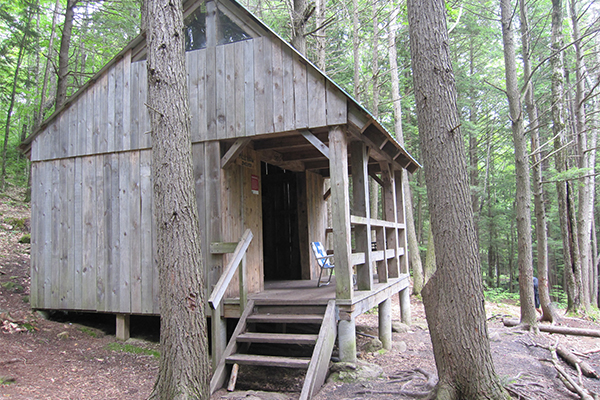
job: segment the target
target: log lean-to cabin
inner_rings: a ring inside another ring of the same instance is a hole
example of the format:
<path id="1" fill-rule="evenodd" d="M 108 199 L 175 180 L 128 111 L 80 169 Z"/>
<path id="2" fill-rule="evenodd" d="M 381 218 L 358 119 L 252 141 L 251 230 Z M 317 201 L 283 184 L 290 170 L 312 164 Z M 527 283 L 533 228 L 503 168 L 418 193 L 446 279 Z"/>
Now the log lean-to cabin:
<path id="1" fill-rule="evenodd" d="M 402 320 L 409 320 L 409 275 L 401 175 L 421 167 L 373 116 L 298 52 L 234 0 L 194 0 L 184 4 L 194 170 L 203 257 L 213 367 L 212 392 L 224 385 L 231 364 L 303 368 L 307 370 L 301 399 L 309 399 L 324 382 L 336 337 L 341 361 L 356 362 L 355 317 L 378 305 L 379 309 L 379 335 L 385 345 L 391 345 L 391 297 L 399 293 Z M 151 167 L 152 144 L 147 106 L 147 79 L 145 39 L 141 34 L 59 109 L 21 145 L 32 161 L 32 195 L 31 308 L 116 314 L 117 337 L 128 339 L 130 315 L 159 315 L 157 270 L 155 265 Z M 318 287 L 319 268 L 309 243 L 324 242 L 334 255 L 335 272 L 331 285 Z M 368 176 L 379 184 L 382 200 L 380 219 L 370 215 Z M 267 349 L 281 348 L 278 354 L 252 353 L 257 343 L 268 343 Z M 295 358 L 280 351 L 289 347 L 308 349 L 306 355 Z"/>

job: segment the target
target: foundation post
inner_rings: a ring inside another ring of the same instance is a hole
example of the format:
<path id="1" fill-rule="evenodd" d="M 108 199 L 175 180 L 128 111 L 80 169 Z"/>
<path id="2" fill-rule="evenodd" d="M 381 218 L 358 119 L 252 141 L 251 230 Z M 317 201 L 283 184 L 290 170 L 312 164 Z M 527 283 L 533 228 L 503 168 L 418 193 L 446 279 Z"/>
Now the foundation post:
<path id="1" fill-rule="evenodd" d="M 118 340 L 125 341 L 130 338 L 130 314 L 116 314 L 116 337 Z"/>
<path id="2" fill-rule="evenodd" d="M 357 362 L 356 349 L 356 333 L 355 320 L 353 316 L 350 316 L 350 320 L 339 320 L 338 327 L 339 354 L 341 362 L 355 363 Z"/>
<path id="3" fill-rule="evenodd" d="M 401 322 L 407 325 L 411 326 L 411 316 L 410 301 L 410 297 L 409 286 L 399 292 L 399 299 Z"/>
<path id="4" fill-rule="evenodd" d="M 383 348 L 387 350 L 391 350 L 393 341 L 392 334 L 392 322 L 391 303 L 391 299 L 389 298 L 379 304 L 378 308 L 379 324 L 379 338 L 383 345 Z"/>

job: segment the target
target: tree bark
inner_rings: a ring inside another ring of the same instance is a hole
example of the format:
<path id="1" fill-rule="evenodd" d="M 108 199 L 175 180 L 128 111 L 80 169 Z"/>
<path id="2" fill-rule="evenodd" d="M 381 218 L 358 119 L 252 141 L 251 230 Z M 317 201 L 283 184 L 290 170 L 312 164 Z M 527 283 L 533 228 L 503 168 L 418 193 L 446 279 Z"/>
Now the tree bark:
<path id="1" fill-rule="evenodd" d="M 596 291 L 592 288 L 593 280 L 593 258 L 591 253 L 592 221 L 594 217 L 595 178 L 596 138 L 595 132 L 589 133 L 587 126 L 585 105 L 584 101 L 585 93 L 585 70 L 582 45 L 579 32 L 579 22 L 575 0 L 570 0 L 569 4 L 572 32 L 572 39 L 575 50 L 575 63 L 576 75 L 574 112 L 575 120 L 575 134 L 577 138 L 578 162 L 578 167 L 585 172 L 586 176 L 580 179 L 579 183 L 578 232 L 582 277 L 582 307 L 589 311 L 591 306 L 592 292 Z"/>
<path id="2" fill-rule="evenodd" d="M 524 130 L 524 121 L 516 68 L 515 47 L 513 36 L 512 8 L 510 0 L 501 0 L 501 16 L 505 66 L 506 85 L 515 153 L 516 197 L 517 247 L 517 252 L 519 275 L 521 322 L 534 327 L 538 323 L 534 303 L 531 228 L 531 213 L 530 206 L 531 198 L 529 161 L 526 136 Z"/>
<path id="3" fill-rule="evenodd" d="M 305 34 L 307 21 L 310 16 L 307 8 L 307 4 L 306 0 L 293 0 L 292 23 L 292 36 L 291 43 L 294 48 L 303 55 L 306 55 L 306 38 Z"/>
<path id="4" fill-rule="evenodd" d="M 359 49 L 360 45 L 359 30 L 359 6 L 358 0 L 353 0 L 353 61 L 354 65 L 353 72 L 353 95 L 356 100 L 360 101 L 359 85 L 360 83 L 360 60 Z"/>
<path id="5" fill-rule="evenodd" d="M 316 37 L 317 65 L 322 71 L 326 72 L 326 35 L 324 25 L 326 21 L 325 15 L 326 11 L 326 0 L 316 0 L 316 23 L 318 31 L 316 33 Z"/>
<path id="6" fill-rule="evenodd" d="M 19 44 L 19 51 L 13 77 L 13 83 L 11 93 L 9 106 L 7 112 L 3 147 L 2 154 L 2 163 L 0 179 L 0 192 L 5 191 L 6 167 L 8 143 L 10 132 L 11 119 L 15 103 L 18 83 L 18 79 L 22 62 L 30 33 L 29 31 L 33 13 L 33 7 L 37 8 L 37 4 L 29 6 L 28 15 L 25 16 L 27 22 L 26 22 L 22 37 Z"/>
<path id="7" fill-rule="evenodd" d="M 559 218 L 562 236 L 565 278 L 569 312 L 581 312 L 582 304 L 581 294 L 582 288 L 581 266 L 579 256 L 576 221 L 574 210 L 574 189 L 569 181 L 557 181 L 556 186 L 558 201 Z M 552 47 L 553 55 L 550 59 L 552 70 L 551 84 L 552 100 L 552 113 L 555 157 L 555 167 L 558 175 L 569 169 L 566 146 L 566 131 L 564 119 L 564 78 L 563 55 L 561 51 L 563 44 L 562 26 L 563 22 L 562 0 L 552 0 Z"/>
<path id="8" fill-rule="evenodd" d="M 40 99 L 40 103 L 38 111 L 37 110 L 34 126 L 34 132 L 39 125 L 43 122 L 46 99 L 46 92 L 48 87 L 50 71 L 51 67 L 51 61 L 54 55 L 54 51 L 53 48 L 54 44 L 54 40 L 56 36 L 56 26 L 58 22 L 58 18 L 60 6 L 60 0 L 56 0 L 56 3 L 54 8 L 51 32 L 49 40 L 47 57 Z"/>
<path id="9" fill-rule="evenodd" d="M 55 109 L 59 109 L 64 104 L 66 100 L 68 84 L 69 64 L 69 53 L 73 24 L 75 7 L 78 1 L 79 0 L 68 0 L 65 12 L 65 21 L 63 25 L 59 55 L 57 75 L 57 87 L 55 99 Z"/>
<path id="10" fill-rule="evenodd" d="M 182 5 L 181 1 L 161 0 L 146 0 L 146 10 L 148 61 L 148 98 L 152 131 L 152 176 L 155 207 L 154 216 L 157 233 L 157 261 L 160 283 L 161 341 L 161 354 L 158 377 L 150 399 L 209 399 L 209 365 L 205 305 L 204 281 L 191 150 L 190 118 L 185 64 Z"/>
<path id="11" fill-rule="evenodd" d="M 405 194 L 405 212 L 409 257 L 410 263 L 413 273 L 413 294 L 420 295 L 424 282 L 424 275 L 422 262 L 418 245 L 413 212 L 412 197 L 408 178 L 408 174 L 402 174 L 402 180 L 403 190 Z M 399 11 L 399 7 L 394 7 L 389 19 L 388 28 L 388 40 L 390 72 L 391 76 L 392 96 L 395 126 L 395 132 L 396 138 L 401 145 L 405 146 L 402 125 L 402 112 L 397 58 L 396 39 L 397 20 Z"/>
<path id="12" fill-rule="evenodd" d="M 408 11 L 412 65 L 420 139 L 426 179 L 436 257 L 437 270 L 423 289 L 423 297 L 439 379 L 435 395 L 437 399 L 509 399 L 495 373 L 488 338 L 479 255 L 473 219 L 464 143 L 460 130 L 456 86 L 450 59 L 444 2 L 436 0 L 408 0 Z"/>
<path id="13" fill-rule="evenodd" d="M 555 309 L 551 305 L 548 281 L 548 250 L 547 221 L 544 202 L 542 167 L 542 157 L 539 140 L 539 124 L 538 111 L 534 101 L 534 95 L 533 86 L 531 82 L 530 43 L 528 16 L 525 0 L 519 0 L 520 7 L 522 52 L 524 67 L 524 81 L 526 82 L 525 105 L 529 120 L 529 129 L 531 133 L 531 147 L 532 157 L 534 210 L 536 218 L 535 225 L 537 252 L 537 269 L 538 275 L 540 303 L 542 310 L 542 321 L 554 321 L 557 317 Z"/>

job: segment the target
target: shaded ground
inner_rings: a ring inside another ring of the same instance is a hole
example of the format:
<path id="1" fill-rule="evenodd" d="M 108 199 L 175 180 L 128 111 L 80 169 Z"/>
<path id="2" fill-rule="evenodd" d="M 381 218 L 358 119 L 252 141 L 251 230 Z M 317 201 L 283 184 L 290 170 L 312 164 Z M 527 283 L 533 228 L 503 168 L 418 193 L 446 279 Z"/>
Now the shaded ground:
<path id="1" fill-rule="evenodd" d="M 122 346 L 114 338 L 114 316 L 91 315 L 84 319 L 76 315 L 55 315 L 53 320 L 48 320 L 30 310 L 28 302 L 29 284 L 29 244 L 18 242 L 28 231 L 29 209 L 19 205 L 17 194 L 0 198 L 0 398 L 23 399 L 146 399 L 157 375 L 158 359 L 148 351 L 158 349 L 154 328 L 135 333 L 135 327 L 149 327 L 152 321 L 132 321 L 134 339 L 128 342 L 131 350 L 146 352 L 139 354 L 115 350 L 115 346 Z M 414 371 L 419 368 L 430 375 L 436 372 L 422 304 L 413 298 L 412 310 L 413 324 L 405 333 L 394 332 L 394 348 L 388 352 L 367 349 L 372 337 L 377 335 L 377 315 L 371 312 L 357 318 L 359 358 L 372 378 L 368 380 L 356 378 L 350 370 L 339 373 L 343 381 L 329 381 L 316 396 L 315 400 L 363 398 L 367 399 L 410 398 L 399 393 L 401 388 L 419 392 L 425 383 L 424 374 Z M 532 344 L 550 345 L 558 341 L 564 346 L 577 351 L 594 369 L 600 373 L 600 339 L 594 338 L 544 334 L 536 335 L 503 327 L 501 316 L 518 316 L 518 307 L 500 304 L 487 304 L 490 340 L 497 371 L 505 384 L 528 399 L 578 399 L 564 388 L 551 363 L 548 351 Z M 236 392 L 217 391 L 211 399 L 298 399 L 304 375 L 296 373 L 283 374 L 279 371 L 270 369 L 260 370 L 242 366 Z M 567 319 L 562 323 L 570 326 L 600 329 L 600 325 L 580 319 Z M 583 377 L 582 381 L 588 389 L 600 394 L 600 381 Z M 394 316 L 399 316 L 397 297 L 393 305 Z M 279 393 L 256 392 L 265 388 Z M 574 370 L 565 366 L 574 376 Z"/>

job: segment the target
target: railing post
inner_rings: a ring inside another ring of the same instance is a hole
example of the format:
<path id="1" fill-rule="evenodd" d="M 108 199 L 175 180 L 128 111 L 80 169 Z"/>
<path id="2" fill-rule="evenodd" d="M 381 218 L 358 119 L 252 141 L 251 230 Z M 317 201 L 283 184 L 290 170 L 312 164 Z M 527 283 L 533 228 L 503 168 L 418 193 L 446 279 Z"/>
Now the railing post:
<path id="1" fill-rule="evenodd" d="M 245 283 L 246 269 L 246 255 L 245 253 L 241 261 L 241 265 L 239 269 L 239 287 L 240 309 L 240 314 L 242 314 L 246 305 L 247 301 L 247 291 L 248 293 L 247 287 Z"/>

